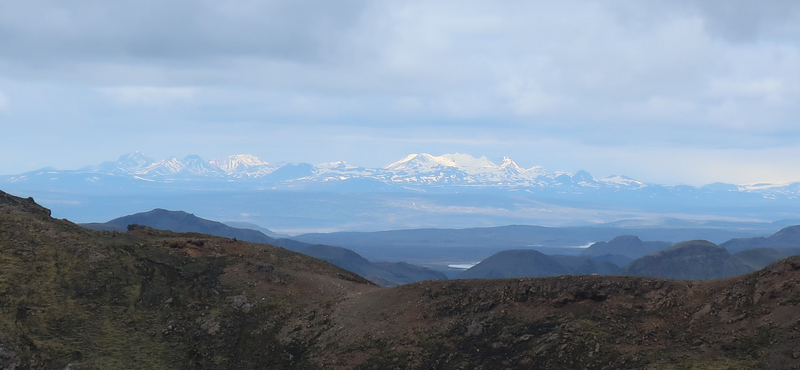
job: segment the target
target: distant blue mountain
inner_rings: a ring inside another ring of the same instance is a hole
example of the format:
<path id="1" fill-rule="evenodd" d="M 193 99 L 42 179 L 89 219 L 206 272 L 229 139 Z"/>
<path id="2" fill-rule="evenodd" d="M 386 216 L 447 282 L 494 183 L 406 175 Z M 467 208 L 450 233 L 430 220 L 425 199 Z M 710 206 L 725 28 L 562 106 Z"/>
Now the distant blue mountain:
<path id="1" fill-rule="evenodd" d="M 660 219 L 725 221 L 724 229 L 736 228 L 736 223 L 748 222 L 741 230 L 747 236 L 774 230 L 769 222 L 784 219 L 797 219 L 800 206 L 800 183 L 784 185 L 759 184 L 750 186 L 718 183 L 702 186 L 650 184 L 624 176 L 596 177 L 585 171 L 576 172 L 550 171 L 538 166 L 524 168 L 508 157 L 497 161 L 457 153 L 438 156 L 423 153 L 409 155 L 382 168 L 365 168 L 342 162 L 333 162 L 314 165 L 304 163 L 272 164 L 251 155 L 238 155 L 207 161 L 195 155 L 156 160 L 137 152 L 124 155 L 116 160 L 74 170 L 58 170 L 50 167 L 17 175 L 0 176 L 0 188 L 22 196 L 33 196 L 62 216 L 79 221 L 128 213 L 142 207 L 202 210 L 216 218 L 267 225 L 271 229 L 305 232 L 317 230 L 376 230 L 435 227 L 448 228 L 507 225 L 511 224 L 588 225 L 621 220 L 649 220 Z M 717 227 L 706 222 L 703 227 Z"/>

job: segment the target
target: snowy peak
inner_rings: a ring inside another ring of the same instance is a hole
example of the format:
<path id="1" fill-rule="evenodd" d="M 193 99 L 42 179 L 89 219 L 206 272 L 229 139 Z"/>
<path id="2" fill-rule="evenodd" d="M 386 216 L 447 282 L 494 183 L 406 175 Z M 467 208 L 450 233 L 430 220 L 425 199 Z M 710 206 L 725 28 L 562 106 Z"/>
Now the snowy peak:
<path id="1" fill-rule="evenodd" d="M 531 191 L 557 189 L 580 192 L 590 188 L 597 189 L 641 189 L 650 185 L 622 176 L 615 176 L 599 179 L 584 171 L 574 173 L 545 171 L 541 166 L 525 168 L 507 156 L 495 162 L 484 156 L 476 158 L 469 154 L 457 153 L 436 156 L 426 153 L 411 154 L 382 168 L 364 168 L 341 161 L 324 163 L 314 166 L 307 164 L 288 164 L 284 166 L 271 165 L 255 156 L 247 154 L 232 155 L 224 158 L 207 161 L 197 155 L 189 155 L 181 159 L 172 157 L 156 162 L 139 151 L 121 156 L 117 161 L 104 163 L 78 170 L 92 172 L 135 177 L 139 180 L 156 181 L 203 181 L 208 178 L 217 181 L 233 182 L 250 180 L 271 186 L 310 187 L 320 186 L 324 183 L 339 183 L 349 180 L 344 186 L 355 184 L 371 184 L 383 189 L 397 187 L 425 191 L 428 186 L 439 188 L 446 186 L 485 188 L 501 188 Z M 754 191 L 742 188 L 742 191 Z"/>
<path id="2" fill-rule="evenodd" d="M 182 170 L 184 170 L 196 175 L 221 175 L 221 171 L 218 167 L 213 166 L 208 162 L 204 160 L 199 156 L 195 155 L 189 155 L 184 158 L 182 162 L 183 166 Z"/>
<path id="3" fill-rule="evenodd" d="M 635 189 L 642 188 L 646 186 L 643 182 L 638 181 L 626 176 L 614 175 L 602 179 L 601 181 L 607 184 L 616 186 L 622 188 L 628 188 Z"/>
<path id="4" fill-rule="evenodd" d="M 186 166 L 177 158 L 173 156 L 158 162 L 154 163 L 138 173 L 139 174 L 171 175 L 179 172 Z"/>
<path id="5" fill-rule="evenodd" d="M 422 153 L 418 154 L 411 154 L 398 161 L 384 167 L 384 169 L 398 171 L 432 169 L 436 167 L 455 167 L 455 163 L 451 160 L 446 158 L 433 156 L 427 153 Z"/>
<path id="6" fill-rule="evenodd" d="M 439 157 L 449 161 L 456 167 L 467 172 L 480 172 L 489 169 L 498 169 L 497 165 L 484 156 L 479 158 L 475 158 L 467 154 L 456 153 L 454 154 L 446 154 Z"/>
<path id="7" fill-rule="evenodd" d="M 514 174 L 517 175 L 522 173 L 527 170 L 520 166 L 514 161 L 508 157 L 504 157 L 498 163 L 499 168 L 510 174 Z"/>
<path id="8" fill-rule="evenodd" d="M 135 152 L 123 155 L 115 162 L 105 162 L 97 166 L 89 167 L 93 172 L 102 172 L 126 174 L 134 174 L 142 170 L 156 162 L 154 160 L 148 157 L 142 152 L 137 151 Z"/>
<path id="9" fill-rule="evenodd" d="M 269 166 L 269 163 L 264 161 L 253 155 L 245 154 L 238 155 L 232 155 L 226 158 L 208 161 L 211 165 L 218 168 L 227 173 L 231 173 L 247 171 L 256 167 Z"/>
<path id="10" fill-rule="evenodd" d="M 470 173 L 481 172 L 490 169 L 499 169 L 498 165 L 494 163 L 484 156 L 477 158 L 467 154 L 457 153 L 438 156 L 434 156 L 427 153 L 421 153 L 419 154 L 411 154 L 398 161 L 384 167 L 385 170 L 402 171 L 428 171 L 440 169 L 443 167 L 455 168 Z"/>
<path id="11" fill-rule="evenodd" d="M 498 162 L 494 162 L 484 156 L 477 158 L 467 154 L 458 153 L 435 156 L 425 153 L 409 155 L 383 168 L 390 173 L 391 180 L 395 182 L 426 184 L 457 184 L 483 186 L 499 185 L 510 186 L 525 186 L 537 183 L 540 187 L 542 181 L 550 181 L 554 175 L 548 173 L 540 167 L 525 169 L 506 156 Z"/>
<path id="12" fill-rule="evenodd" d="M 180 160 L 174 156 L 153 164 L 143 170 L 138 172 L 137 175 L 158 175 L 165 176 L 185 173 L 202 176 L 217 175 L 221 174 L 219 170 L 210 165 L 200 157 L 196 155 L 190 155 Z"/>
<path id="13" fill-rule="evenodd" d="M 571 176 L 573 180 L 577 183 L 595 183 L 597 182 L 595 178 L 590 174 L 585 171 L 581 170 Z"/>
<path id="14" fill-rule="evenodd" d="M 133 168 L 142 168 L 146 167 L 155 162 L 155 161 L 140 151 L 135 152 L 131 153 L 121 156 L 115 164 L 120 167 Z"/>

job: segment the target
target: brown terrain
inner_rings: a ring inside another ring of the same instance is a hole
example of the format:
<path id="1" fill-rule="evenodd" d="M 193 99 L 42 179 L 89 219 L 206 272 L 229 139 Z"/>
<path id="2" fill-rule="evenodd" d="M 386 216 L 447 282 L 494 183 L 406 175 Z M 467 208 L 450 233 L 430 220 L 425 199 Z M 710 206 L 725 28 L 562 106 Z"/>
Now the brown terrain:
<path id="1" fill-rule="evenodd" d="M 51 219 L 48 211 L 32 201 L 0 193 L 0 369 L 550 369 L 800 369 L 800 257 L 788 258 L 751 274 L 722 280 L 680 281 L 652 278 L 570 275 L 557 277 L 483 280 L 427 281 L 385 289 L 328 263 L 273 246 L 199 234 L 169 232 L 134 226 L 129 232 L 91 231 L 64 220 Z"/>

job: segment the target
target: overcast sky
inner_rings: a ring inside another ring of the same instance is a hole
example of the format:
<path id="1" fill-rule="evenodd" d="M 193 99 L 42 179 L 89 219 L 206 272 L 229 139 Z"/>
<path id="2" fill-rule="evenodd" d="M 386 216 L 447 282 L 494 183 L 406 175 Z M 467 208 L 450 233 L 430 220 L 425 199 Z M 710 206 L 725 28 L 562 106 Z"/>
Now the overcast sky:
<path id="1" fill-rule="evenodd" d="M 539 165 L 553 171 L 586 170 L 598 177 L 621 173 L 647 182 L 701 184 L 719 181 L 738 183 L 800 181 L 800 1 L 677 0 L 653 1 L 375 1 L 149 0 L 127 1 L 83 0 L 2 0 L 0 12 L 0 174 L 20 173 L 49 165 L 68 170 L 113 159 L 137 149 L 156 159 L 197 154 L 208 160 L 234 154 L 254 154 L 267 161 L 318 163 L 343 160 L 359 166 L 382 167 L 410 153 L 466 153 L 498 160 L 507 155 L 524 167 Z"/>

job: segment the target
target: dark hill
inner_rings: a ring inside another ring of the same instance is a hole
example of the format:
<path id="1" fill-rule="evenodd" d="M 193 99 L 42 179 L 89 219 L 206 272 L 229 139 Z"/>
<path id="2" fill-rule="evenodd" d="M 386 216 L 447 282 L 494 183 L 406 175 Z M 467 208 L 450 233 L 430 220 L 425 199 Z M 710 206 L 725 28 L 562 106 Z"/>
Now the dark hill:
<path id="1" fill-rule="evenodd" d="M 730 255 L 726 249 L 707 241 L 695 240 L 681 243 L 673 247 L 639 258 L 622 269 L 618 274 L 625 275 L 642 276 L 690 280 L 700 280 L 721 278 L 745 274 L 754 270 Z"/>
<path id="2" fill-rule="evenodd" d="M 195 232 L 230 238 L 257 243 L 264 243 L 282 247 L 326 261 L 366 278 L 381 285 L 392 286 L 414 282 L 420 280 L 408 280 L 412 275 L 397 276 L 392 272 L 375 265 L 356 253 L 346 248 L 304 243 L 288 239 L 274 239 L 256 230 L 235 228 L 222 223 L 201 218 L 182 211 L 170 211 L 161 209 L 154 210 L 117 218 L 105 223 L 82 224 L 82 226 L 96 230 L 125 231 L 130 224 L 143 225 L 157 229 L 178 232 Z"/>
<path id="3" fill-rule="evenodd" d="M 593 259 L 599 262 L 608 262 L 613 264 L 619 267 L 623 267 L 634 261 L 634 259 L 623 255 L 613 254 L 604 254 L 606 255 L 592 256 Z"/>
<path id="4" fill-rule="evenodd" d="M 596 242 L 581 252 L 581 255 L 589 256 L 618 255 L 622 255 L 634 259 L 671 247 L 673 243 L 660 241 L 649 241 L 645 242 L 639 239 L 639 237 L 632 235 L 620 235 L 607 242 Z"/>
<path id="5" fill-rule="evenodd" d="M 736 253 L 731 256 L 739 260 L 754 270 L 760 269 L 785 257 L 786 257 L 782 252 L 772 248 L 754 248 L 748 249 Z"/>
<path id="6" fill-rule="evenodd" d="M 128 225 L 135 224 L 147 226 L 157 229 L 178 232 L 196 232 L 258 243 L 271 243 L 275 240 L 256 230 L 235 228 L 222 223 L 201 218 L 189 213 L 181 211 L 172 211 L 161 209 L 155 209 L 151 211 L 120 217 L 104 223 L 97 223 L 83 224 L 81 225 L 96 230 L 125 231 Z"/>
<path id="7" fill-rule="evenodd" d="M 568 274 L 569 270 L 561 265 L 551 257 L 535 250 L 510 250 L 499 252 L 485 259 L 471 268 L 458 275 L 457 279 L 492 278 L 529 277 L 541 277 Z"/>
<path id="8" fill-rule="evenodd" d="M 742 251 L 747 249 L 764 248 L 769 248 L 775 244 L 770 242 L 768 238 L 764 237 L 754 237 L 752 238 L 738 238 L 732 239 L 721 244 L 720 245 L 725 248 L 732 253 Z"/>
<path id="9" fill-rule="evenodd" d="M 49 217 L 49 212 L 31 201 L 0 194 L 0 369 L 342 369 L 788 369 L 798 366 L 800 319 L 800 257 L 792 257 L 745 276 L 709 281 L 682 281 L 621 276 L 575 276 L 418 282 L 395 288 L 381 288 L 331 264 L 280 248 L 194 233 L 177 233 L 141 227 L 129 232 L 97 232 Z"/>
<path id="10" fill-rule="evenodd" d="M 741 251 L 746 249 L 759 248 L 788 249 L 793 248 L 800 248 L 800 225 L 796 225 L 787 227 L 768 237 L 738 238 L 732 239 L 721 244 L 726 249 L 733 253 Z"/>
<path id="11" fill-rule="evenodd" d="M 607 275 L 616 273 L 620 268 L 619 266 L 611 262 L 605 261 L 600 261 L 592 257 L 582 256 L 551 255 L 550 257 L 568 270 L 570 274 L 580 275 L 587 274 L 596 274 Z"/>
<path id="12" fill-rule="evenodd" d="M 538 277 L 555 276 L 569 274 L 612 274 L 618 271 L 619 267 L 613 263 L 597 261 L 590 257 L 580 256 L 547 255 L 535 250 L 524 249 L 520 250 L 510 250 L 499 252 L 485 259 L 476 265 L 457 276 L 458 279 L 489 278 Z"/>
<path id="13" fill-rule="evenodd" d="M 286 238 L 290 236 L 288 235 L 277 233 L 273 231 L 248 222 L 242 222 L 231 221 L 227 222 L 224 222 L 225 225 L 241 229 L 249 229 L 259 231 L 268 236 L 274 239 L 281 238 Z"/>
<path id="14" fill-rule="evenodd" d="M 397 280 L 408 281 L 437 280 L 446 280 L 447 276 L 441 272 L 415 265 L 403 262 L 376 262 L 373 264 L 383 269 L 390 272 L 396 276 Z"/>
<path id="15" fill-rule="evenodd" d="M 785 248 L 780 250 L 772 248 L 757 248 L 747 249 L 733 254 L 733 256 L 755 270 L 763 268 L 768 265 L 790 256 L 800 254 L 800 247 L 793 248 Z"/>
<path id="16" fill-rule="evenodd" d="M 796 225 L 787 227 L 781 230 L 769 237 L 770 240 L 776 243 L 783 244 L 789 246 L 800 246 L 800 225 Z"/>

